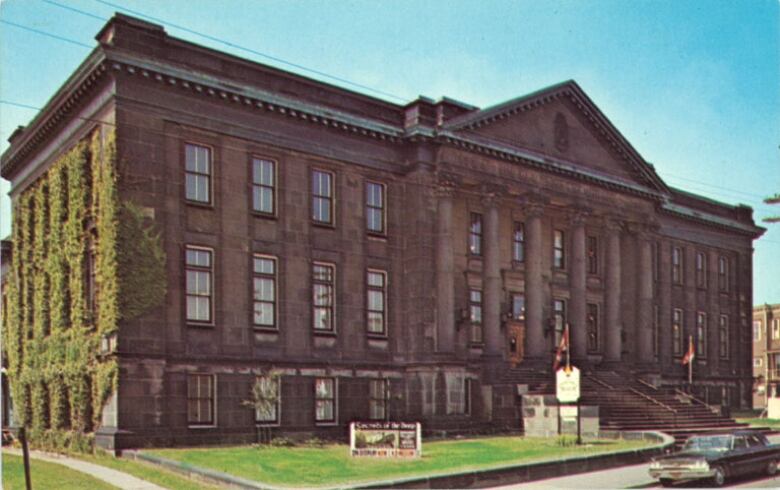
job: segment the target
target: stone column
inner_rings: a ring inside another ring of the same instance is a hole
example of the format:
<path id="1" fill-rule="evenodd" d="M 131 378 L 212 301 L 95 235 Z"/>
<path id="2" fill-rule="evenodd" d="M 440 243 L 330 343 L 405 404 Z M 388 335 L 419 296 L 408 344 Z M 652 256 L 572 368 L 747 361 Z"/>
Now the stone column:
<path id="1" fill-rule="evenodd" d="M 437 307 L 436 350 L 441 353 L 454 353 L 455 341 L 454 270 L 453 232 L 453 201 L 454 185 L 445 183 L 438 186 L 436 191 L 437 203 L 436 256 L 436 303 Z"/>
<path id="2" fill-rule="evenodd" d="M 622 326 L 620 306 L 621 286 L 620 223 L 610 218 L 607 222 L 606 273 L 605 297 L 606 305 L 605 309 L 606 327 L 606 343 L 605 356 L 607 361 L 617 361 L 621 360 L 622 342 Z"/>
<path id="3" fill-rule="evenodd" d="M 571 231 L 572 241 L 570 279 L 570 297 L 569 312 L 570 334 L 572 346 L 572 356 L 578 359 L 584 359 L 587 354 L 586 293 L 586 239 L 585 224 L 586 212 L 575 212 L 571 217 Z"/>
<path id="4" fill-rule="evenodd" d="M 497 206 L 497 197 L 492 194 L 485 197 L 483 201 L 485 209 L 484 278 L 484 316 L 485 354 L 492 356 L 500 355 L 502 351 L 500 327 L 501 281 L 499 247 L 499 214 Z"/>
<path id="5" fill-rule="evenodd" d="M 636 347 L 640 362 L 647 363 L 654 361 L 653 350 L 653 282 L 652 259 L 652 249 L 651 236 L 643 230 L 637 234 L 638 248 L 638 273 L 637 277 L 638 317 Z"/>
<path id="6" fill-rule="evenodd" d="M 546 353 L 547 347 L 544 336 L 543 323 L 543 296 L 542 265 L 543 256 L 542 225 L 541 216 L 543 212 L 543 206 L 536 204 L 531 204 L 525 209 L 526 219 L 526 238 L 527 244 L 525 262 L 526 331 L 526 352 L 529 358 L 542 358 Z"/>

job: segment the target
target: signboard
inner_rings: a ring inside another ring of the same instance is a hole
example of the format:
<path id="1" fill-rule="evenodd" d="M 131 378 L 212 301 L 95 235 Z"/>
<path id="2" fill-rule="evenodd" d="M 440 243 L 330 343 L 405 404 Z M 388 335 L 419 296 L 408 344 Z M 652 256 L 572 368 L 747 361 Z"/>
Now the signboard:
<path id="1" fill-rule="evenodd" d="M 559 407 L 560 409 L 560 418 L 567 420 L 571 419 L 572 420 L 576 420 L 577 416 L 578 408 L 576 405 L 563 405 Z"/>
<path id="2" fill-rule="evenodd" d="M 580 370 L 577 368 L 572 366 L 569 370 L 562 368 L 556 372 L 556 396 L 559 402 L 564 403 L 572 403 L 577 401 L 580 396 Z"/>
<path id="3" fill-rule="evenodd" d="M 350 451 L 352 456 L 389 457 L 419 457 L 421 453 L 421 423 L 393 422 L 352 422 L 350 426 Z"/>

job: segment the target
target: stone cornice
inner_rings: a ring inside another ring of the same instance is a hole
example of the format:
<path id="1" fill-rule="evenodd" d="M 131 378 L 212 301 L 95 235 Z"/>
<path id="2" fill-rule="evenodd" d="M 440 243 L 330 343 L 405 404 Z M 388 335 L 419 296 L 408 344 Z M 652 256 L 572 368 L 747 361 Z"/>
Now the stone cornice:
<path id="1" fill-rule="evenodd" d="M 79 105 L 105 75 L 108 69 L 103 51 L 96 48 L 85 60 L 27 126 L 0 158 L 0 175 L 8 180 L 18 166 L 49 138 L 54 131 L 59 128 L 75 108 Z"/>
<path id="2" fill-rule="evenodd" d="M 749 224 L 726 218 L 673 203 L 665 202 L 658 208 L 662 213 L 674 216 L 720 229 L 738 233 L 756 239 L 760 237 L 766 230 L 765 228 Z"/>

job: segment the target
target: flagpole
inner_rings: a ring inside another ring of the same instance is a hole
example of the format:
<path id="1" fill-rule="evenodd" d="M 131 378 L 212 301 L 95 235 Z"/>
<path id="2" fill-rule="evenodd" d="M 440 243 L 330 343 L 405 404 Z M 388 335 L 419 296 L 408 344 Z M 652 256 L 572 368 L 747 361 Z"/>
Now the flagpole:
<path id="1" fill-rule="evenodd" d="M 688 376 L 689 386 L 692 391 L 692 371 L 693 359 L 689 359 L 688 364 Z M 692 335 L 690 335 L 689 338 L 689 352 L 693 352 L 693 342 Z"/>
<path id="2" fill-rule="evenodd" d="M 570 356 L 570 351 L 571 349 L 570 344 L 569 327 L 569 323 L 566 323 L 566 327 L 565 325 L 566 330 L 565 334 L 566 340 L 566 368 L 567 372 L 571 371 Z"/>

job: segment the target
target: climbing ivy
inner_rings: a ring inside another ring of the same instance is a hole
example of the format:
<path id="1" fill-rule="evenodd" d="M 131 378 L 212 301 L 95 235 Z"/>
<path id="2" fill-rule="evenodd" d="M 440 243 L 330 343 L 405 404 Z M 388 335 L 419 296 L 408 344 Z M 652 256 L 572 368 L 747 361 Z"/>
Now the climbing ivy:
<path id="1" fill-rule="evenodd" d="M 159 235 L 145 219 L 140 208 L 129 202 L 119 203 L 115 134 L 98 128 L 52 164 L 48 171 L 15 199 L 12 238 L 14 245 L 9 279 L 4 288 L 3 341 L 17 424 L 28 426 L 31 441 L 39 446 L 54 449 L 90 450 L 94 439 L 93 431 L 99 426 L 103 407 L 118 387 L 118 365 L 114 356 L 100 353 L 101 341 L 116 333 L 121 319 L 137 316 L 160 304 L 165 298 L 164 254 Z M 89 311 L 86 295 L 86 266 L 90 246 L 95 251 L 96 311 Z"/>

